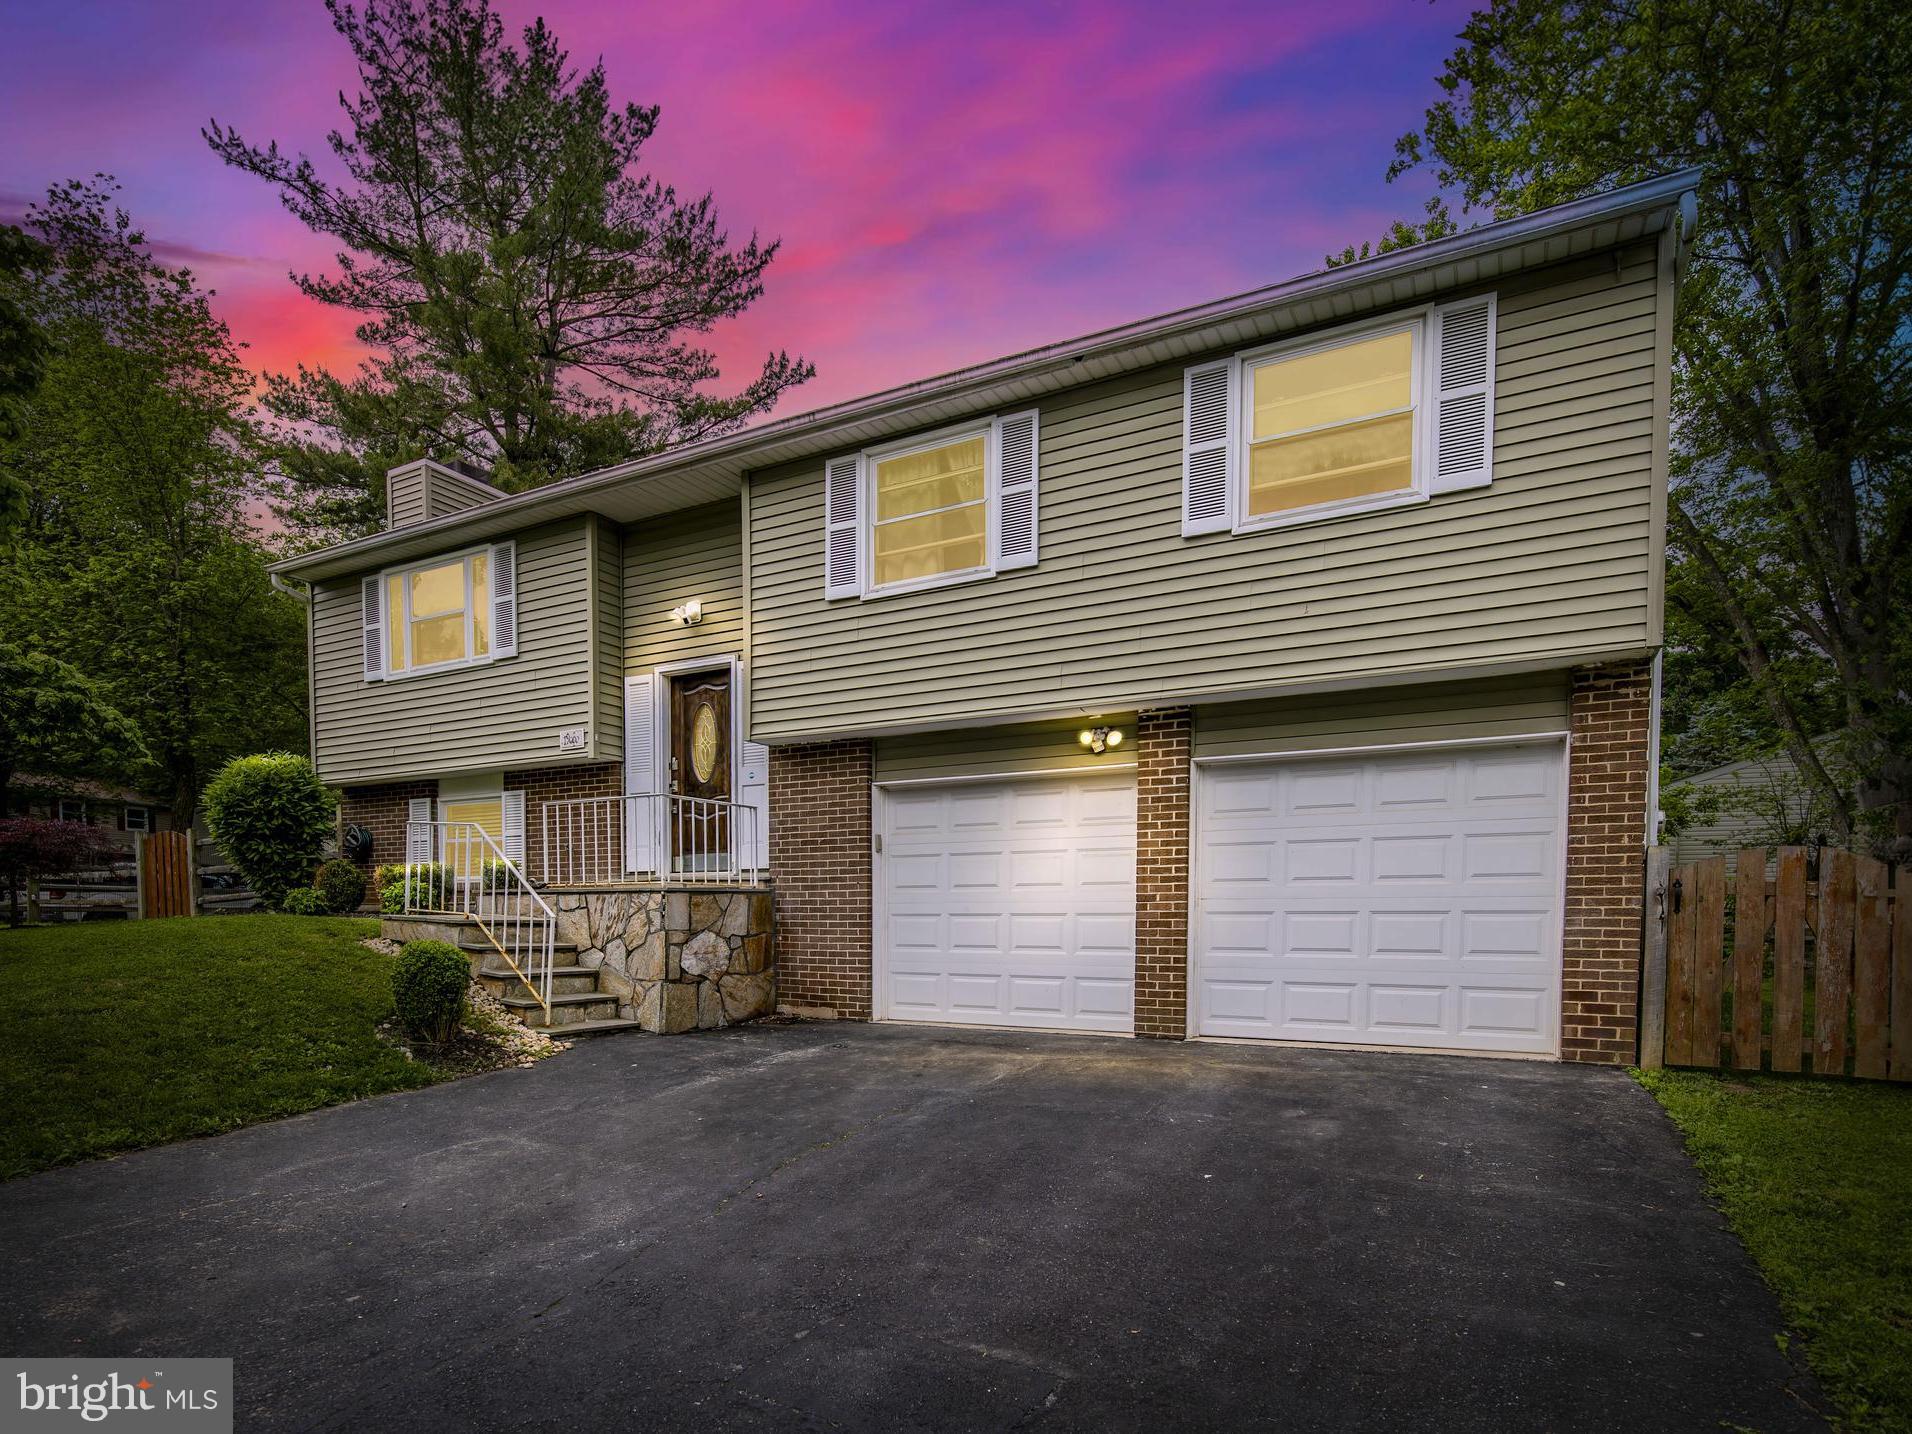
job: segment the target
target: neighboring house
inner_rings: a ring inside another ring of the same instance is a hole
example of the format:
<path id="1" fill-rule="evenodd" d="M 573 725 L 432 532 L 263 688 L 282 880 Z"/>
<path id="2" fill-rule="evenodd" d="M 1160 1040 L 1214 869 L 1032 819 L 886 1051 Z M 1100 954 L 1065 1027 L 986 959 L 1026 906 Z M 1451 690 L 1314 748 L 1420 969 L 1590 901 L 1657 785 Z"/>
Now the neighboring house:
<path id="1" fill-rule="evenodd" d="M 849 1018 L 1509 1053 L 1612 1062 L 1633 1060 L 1656 655 L 1661 641 L 1672 307 L 1693 219 L 1690 171 L 509 496 L 427 462 L 391 474 L 391 530 L 276 564 L 311 590 L 312 751 L 380 861 L 436 855 L 471 870 L 430 820 L 484 832 L 547 887 L 667 886 L 691 872 L 768 870 L 775 897 L 777 1001 L 787 1010 Z"/>
<path id="2" fill-rule="evenodd" d="M 1813 838 L 1814 793 L 1791 755 L 1783 752 L 1734 762 L 1683 779 L 1670 785 L 1698 807 L 1698 819 L 1666 840 L 1674 864 L 1685 864 L 1707 856 L 1725 854 L 1729 872 L 1735 869 L 1738 851 L 1747 847 L 1810 842 Z M 1824 736 L 1814 742 L 1823 755 L 1830 753 L 1835 741 Z"/>
<path id="3" fill-rule="evenodd" d="M 65 778 L 31 774 L 18 774 L 11 779 L 6 794 L 6 810 L 11 814 L 86 823 L 106 834 L 110 843 L 125 850 L 129 859 L 138 833 L 173 829 L 171 806 L 149 794 L 86 778 Z"/>

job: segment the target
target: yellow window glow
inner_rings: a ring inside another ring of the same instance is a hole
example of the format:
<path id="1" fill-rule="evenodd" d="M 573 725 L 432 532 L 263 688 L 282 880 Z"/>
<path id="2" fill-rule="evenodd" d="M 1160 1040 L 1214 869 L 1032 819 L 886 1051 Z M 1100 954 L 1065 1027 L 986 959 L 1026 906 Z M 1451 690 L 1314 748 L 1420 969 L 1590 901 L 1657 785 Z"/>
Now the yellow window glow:
<path id="1" fill-rule="evenodd" d="M 490 798 L 441 803 L 440 820 L 445 823 L 442 858 L 460 878 L 474 878 L 481 874 L 483 861 L 495 858 L 482 841 L 470 831 L 453 824 L 469 823 L 480 830 L 502 849 L 503 828 L 501 798 Z"/>
<path id="2" fill-rule="evenodd" d="M 471 595 L 473 639 L 473 656 L 483 656 L 489 653 L 489 626 L 490 608 L 488 589 L 487 553 L 482 551 L 471 557 Z"/>
<path id="3" fill-rule="evenodd" d="M 409 576 L 411 665 L 417 667 L 461 660 L 466 656 L 465 599 L 466 563 L 462 560 L 415 571 Z"/>
<path id="4" fill-rule="evenodd" d="M 987 560 L 986 491 L 987 440 L 981 435 L 879 461 L 875 467 L 874 579 L 878 587 L 984 567 Z"/>
<path id="5" fill-rule="evenodd" d="M 1248 512 L 1252 517 L 1289 511 L 1413 489 L 1412 333 L 1402 331 L 1257 365 L 1252 370 L 1252 425 L 1248 470 Z"/>

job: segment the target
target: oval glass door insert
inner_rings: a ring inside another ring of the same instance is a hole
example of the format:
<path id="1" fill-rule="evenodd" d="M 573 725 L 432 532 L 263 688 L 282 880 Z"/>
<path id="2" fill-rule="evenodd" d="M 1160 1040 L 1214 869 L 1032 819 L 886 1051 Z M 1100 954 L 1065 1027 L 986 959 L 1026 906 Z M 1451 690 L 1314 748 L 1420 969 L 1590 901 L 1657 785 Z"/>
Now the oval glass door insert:
<path id="1" fill-rule="evenodd" d="M 705 702 L 699 704 L 692 721 L 691 746 L 691 758 L 694 774 L 699 784 L 708 784 L 714 777 L 717 756 L 718 738 L 716 713 L 712 704 Z"/>

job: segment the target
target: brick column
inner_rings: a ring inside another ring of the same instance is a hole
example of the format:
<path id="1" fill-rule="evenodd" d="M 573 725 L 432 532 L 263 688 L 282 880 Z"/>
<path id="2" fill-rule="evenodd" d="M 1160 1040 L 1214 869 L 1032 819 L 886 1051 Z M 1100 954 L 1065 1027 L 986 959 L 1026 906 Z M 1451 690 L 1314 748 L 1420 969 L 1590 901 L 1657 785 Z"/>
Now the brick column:
<path id="1" fill-rule="evenodd" d="M 375 866 L 404 862 L 406 827 L 409 816 L 409 802 L 415 798 L 436 798 L 438 785 L 435 779 L 349 787 L 343 789 L 339 813 L 340 831 L 346 825 L 361 825 L 373 833 L 373 849 L 370 859 L 359 863 L 368 878 L 368 901 L 376 905 L 378 893 L 370 884 Z"/>
<path id="2" fill-rule="evenodd" d="M 770 863 L 774 892 L 779 1008 L 801 1013 L 859 1020 L 872 1019 L 872 743 L 852 740 L 771 748 L 769 775 Z"/>
<path id="3" fill-rule="evenodd" d="M 1184 1040 L 1186 1036 L 1190 840 L 1191 714 L 1187 708 L 1140 713 L 1136 731 L 1137 805 L 1135 1035 L 1142 1037 Z"/>
<path id="4" fill-rule="evenodd" d="M 1572 1061 L 1624 1064 L 1635 1060 L 1638 1024 L 1638 973 L 1642 947 L 1651 691 L 1651 664 L 1637 663 L 1574 672 L 1572 682 L 1561 1056 Z"/>

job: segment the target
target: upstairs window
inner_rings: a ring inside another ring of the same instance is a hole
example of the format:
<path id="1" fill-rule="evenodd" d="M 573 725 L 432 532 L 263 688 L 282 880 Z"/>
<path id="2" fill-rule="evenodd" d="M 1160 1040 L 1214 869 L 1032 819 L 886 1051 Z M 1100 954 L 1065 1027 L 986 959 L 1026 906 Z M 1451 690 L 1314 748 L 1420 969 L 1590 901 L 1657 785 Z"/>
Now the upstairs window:
<path id="1" fill-rule="evenodd" d="M 1247 363 L 1249 410 L 1245 520 L 1251 520 L 1329 506 L 1343 508 L 1414 493 L 1415 359 L 1419 326 L 1283 357 L 1278 356 Z"/>
<path id="2" fill-rule="evenodd" d="M 382 573 L 362 580 L 362 593 L 365 678 L 377 680 L 485 662 L 515 654 L 516 630 L 515 544 L 505 543 Z"/>
<path id="3" fill-rule="evenodd" d="M 979 433 L 950 442 L 874 460 L 874 585 L 879 588 L 984 570 L 987 566 L 987 433 Z"/>

